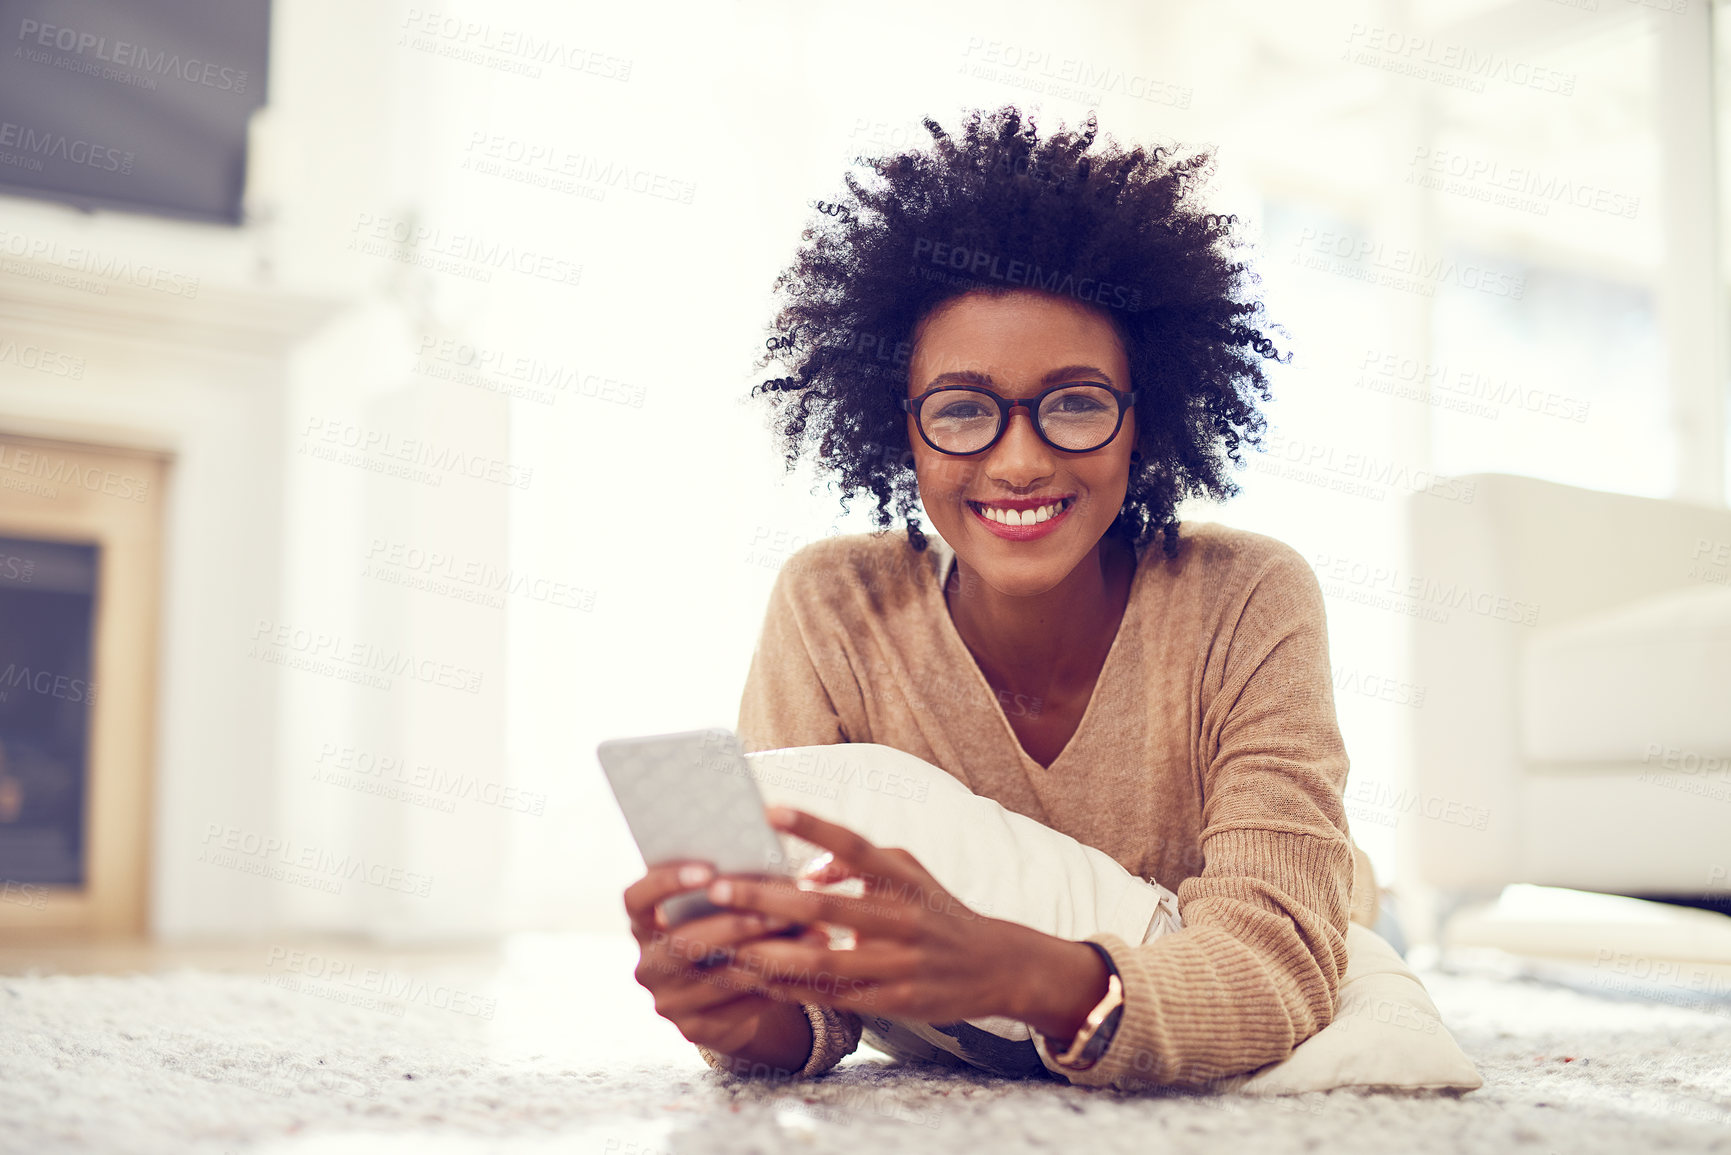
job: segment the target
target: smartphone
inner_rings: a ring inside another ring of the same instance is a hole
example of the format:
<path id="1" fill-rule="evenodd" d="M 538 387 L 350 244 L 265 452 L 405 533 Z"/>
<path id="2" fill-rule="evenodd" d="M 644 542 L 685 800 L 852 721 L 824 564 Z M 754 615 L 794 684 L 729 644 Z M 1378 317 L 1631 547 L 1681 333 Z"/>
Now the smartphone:
<path id="1" fill-rule="evenodd" d="M 711 861 L 718 874 L 750 874 L 791 877 L 790 861 L 779 833 L 768 822 L 763 801 L 736 734 L 728 728 L 712 728 L 684 732 L 607 740 L 597 745 L 597 756 L 647 866 L 687 858 Z M 704 887 L 671 896 L 659 905 L 670 927 L 723 910 L 709 900 Z M 777 934 L 796 938 L 805 928 L 797 924 Z"/>

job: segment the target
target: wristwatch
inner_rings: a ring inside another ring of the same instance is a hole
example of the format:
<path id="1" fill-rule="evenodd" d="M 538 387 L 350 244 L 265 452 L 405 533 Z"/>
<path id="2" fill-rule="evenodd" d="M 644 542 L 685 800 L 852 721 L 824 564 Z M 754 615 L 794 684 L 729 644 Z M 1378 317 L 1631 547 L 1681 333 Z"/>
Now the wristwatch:
<path id="1" fill-rule="evenodd" d="M 1108 988 L 1106 994 L 1090 1012 L 1067 1050 L 1061 1055 L 1053 1055 L 1054 1062 L 1065 1069 L 1078 1071 L 1090 1069 L 1109 1046 L 1123 1013 L 1122 981 L 1108 951 L 1099 944 L 1091 941 L 1086 944 L 1094 948 L 1101 957 L 1108 971 Z"/>

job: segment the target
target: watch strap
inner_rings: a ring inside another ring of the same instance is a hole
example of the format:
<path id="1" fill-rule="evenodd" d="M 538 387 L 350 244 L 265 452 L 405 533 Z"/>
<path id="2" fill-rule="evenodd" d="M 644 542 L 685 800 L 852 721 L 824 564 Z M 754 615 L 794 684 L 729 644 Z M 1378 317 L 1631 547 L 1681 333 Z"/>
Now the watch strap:
<path id="1" fill-rule="evenodd" d="M 1053 1056 L 1054 1062 L 1068 1070 L 1085 1070 L 1093 1066 L 1108 1048 L 1122 1017 L 1124 1009 L 1122 979 L 1106 948 L 1099 943 L 1086 941 L 1099 954 L 1108 972 L 1108 993 L 1096 1007 L 1096 1011 L 1116 994 L 1117 1000 L 1108 1013 L 1092 1027 L 1085 1024 L 1064 1054 Z"/>

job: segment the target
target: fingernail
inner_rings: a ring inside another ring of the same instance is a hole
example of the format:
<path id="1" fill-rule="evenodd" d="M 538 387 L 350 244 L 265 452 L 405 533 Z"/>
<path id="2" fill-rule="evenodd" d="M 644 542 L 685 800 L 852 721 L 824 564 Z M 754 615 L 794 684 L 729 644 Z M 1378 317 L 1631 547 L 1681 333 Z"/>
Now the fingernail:
<path id="1" fill-rule="evenodd" d="M 692 863 L 681 867 L 678 876 L 680 883 L 692 886 L 700 885 L 708 880 L 712 873 L 710 868 L 706 865 L 698 863 Z"/>
<path id="2" fill-rule="evenodd" d="M 719 880 L 710 886 L 708 893 L 710 898 L 717 903 L 725 903 L 731 901 L 733 894 L 732 884 L 726 880 Z"/>
<path id="3" fill-rule="evenodd" d="M 779 825 L 786 825 L 794 822 L 794 811 L 789 807 L 782 805 L 774 805 L 767 808 L 768 817 L 772 824 Z"/>

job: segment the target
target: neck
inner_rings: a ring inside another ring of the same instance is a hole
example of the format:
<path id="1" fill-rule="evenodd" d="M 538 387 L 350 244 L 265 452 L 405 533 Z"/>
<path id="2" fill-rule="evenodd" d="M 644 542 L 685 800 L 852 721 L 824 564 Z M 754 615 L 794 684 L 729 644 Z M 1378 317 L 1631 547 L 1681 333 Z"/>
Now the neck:
<path id="1" fill-rule="evenodd" d="M 1114 538 L 1103 538 L 1056 587 L 1034 596 L 1009 596 L 989 586 L 957 555 L 954 574 L 944 592 L 954 625 L 990 682 L 1011 691 L 1045 698 L 1058 688 L 1096 676 L 1123 619 L 1135 564 L 1132 550 Z"/>

